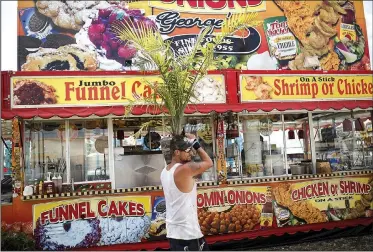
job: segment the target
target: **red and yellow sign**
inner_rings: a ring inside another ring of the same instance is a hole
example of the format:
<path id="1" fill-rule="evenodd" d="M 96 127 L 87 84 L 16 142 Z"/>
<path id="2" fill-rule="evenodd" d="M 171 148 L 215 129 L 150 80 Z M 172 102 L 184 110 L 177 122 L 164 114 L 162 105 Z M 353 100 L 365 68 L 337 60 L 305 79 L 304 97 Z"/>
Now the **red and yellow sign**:
<path id="1" fill-rule="evenodd" d="M 326 75 L 322 76 L 318 75 L 284 75 L 280 76 L 268 75 L 255 76 L 249 75 L 240 75 L 241 102 L 264 101 L 283 101 L 306 100 L 325 100 L 348 99 L 372 99 L 373 95 L 373 77 L 369 75 Z"/>
<path id="2" fill-rule="evenodd" d="M 281 183 L 273 185 L 274 207 L 274 212 L 276 216 L 278 226 L 291 225 L 308 224 L 359 218 L 360 217 L 371 217 L 373 213 L 373 206 L 372 202 L 373 196 L 373 177 L 364 176 L 366 177 L 352 177 L 331 179 L 297 182 L 298 183 L 288 182 Z"/>
<path id="3" fill-rule="evenodd" d="M 261 228 L 262 225 L 268 227 L 272 222 L 271 218 L 266 218 L 267 224 L 261 223 L 261 217 L 262 213 L 267 214 L 272 212 L 272 202 L 267 199 L 268 188 L 265 186 L 254 186 L 248 187 L 243 186 L 241 187 L 231 187 L 220 189 L 202 190 L 198 192 L 197 201 L 198 213 L 201 229 L 204 235 L 211 235 L 230 232 L 229 233 L 235 232 L 248 231 Z M 268 211 L 262 206 L 269 205 Z"/>
<path id="4" fill-rule="evenodd" d="M 117 197 L 90 198 L 62 201 L 51 202 L 33 205 L 33 213 L 34 235 L 36 238 L 37 246 L 45 250 L 69 249 L 102 245 L 110 245 L 122 243 L 127 243 L 140 242 L 146 233 L 150 225 L 151 211 L 151 196 L 119 196 Z"/>
<path id="5" fill-rule="evenodd" d="M 159 76 L 131 76 L 127 75 L 124 77 L 102 76 L 81 76 L 67 77 L 63 76 L 51 77 L 44 76 L 38 77 L 12 77 L 11 81 L 12 85 L 11 91 L 12 107 L 17 108 L 44 107 L 90 106 L 141 104 L 146 104 L 146 99 L 152 97 L 152 90 L 149 83 L 155 83 L 163 81 Z M 197 84 L 195 89 L 196 99 L 193 103 L 225 103 L 225 98 L 221 94 L 218 98 L 215 89 L 224 91 L 225 85 L 224 75 L 209 75 L 200 81 L 202 85 Z M 207 88 L 203 84 L 207 79 L 212 86 Z"/>

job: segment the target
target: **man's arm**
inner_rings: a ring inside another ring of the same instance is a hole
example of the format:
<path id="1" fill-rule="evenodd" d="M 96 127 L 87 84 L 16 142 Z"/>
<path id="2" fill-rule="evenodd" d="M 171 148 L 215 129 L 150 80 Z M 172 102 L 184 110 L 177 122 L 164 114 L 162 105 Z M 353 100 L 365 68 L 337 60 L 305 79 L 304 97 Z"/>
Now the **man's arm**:
<path id="1" fill-rule="evenodd" d="M 188 168 L 187 170 L 190 176 L 194 177 L 195 176 L 201 174 L 214 165 L 211 159 L 207 153 L 206 153 L 201 147 L 197 149 L 197 152 L 201 159 L 201 161 L 199 162 L 189 162 L 184 165 Z"/>

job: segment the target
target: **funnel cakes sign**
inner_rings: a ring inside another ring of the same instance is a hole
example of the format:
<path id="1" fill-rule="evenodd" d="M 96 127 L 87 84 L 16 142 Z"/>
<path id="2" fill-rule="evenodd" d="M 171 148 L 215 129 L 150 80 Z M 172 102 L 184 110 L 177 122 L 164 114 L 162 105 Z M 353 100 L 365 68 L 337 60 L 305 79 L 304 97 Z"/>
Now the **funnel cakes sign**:
<path id="1" fill-rule="evenodd" d="M 141 242 L 149 229 L 151 218 L 151 196 L 124 196 L 122 197 L 90 198 L 75 200 L 60 201 L 37 204 L 33 206 L 34 232 L 34 236 L 38 247 L 43 250 L 67 250 L 77 248 L 96 246 Z"/>
<path id="2" fill-rule="evenodd" d="M 157 76 L 129 76 L 123 77 L 101 76 L 97 76 L 59 77 L 43 77 L 12 77 L 11 102 L 13 108 L 29 108 L 52 107 L 83 106 L 95 106 L 137 104 L 141 105 L 146 103 L 146 99 L 152 97 L 153 91 L 147 83 L 161 83 L 162 80 Z M 223 75 L 208 75 L 198 82 L 195 87 L 194 96 L 190 103 L 226 103 L 225 88 L 225 80 Z"/>

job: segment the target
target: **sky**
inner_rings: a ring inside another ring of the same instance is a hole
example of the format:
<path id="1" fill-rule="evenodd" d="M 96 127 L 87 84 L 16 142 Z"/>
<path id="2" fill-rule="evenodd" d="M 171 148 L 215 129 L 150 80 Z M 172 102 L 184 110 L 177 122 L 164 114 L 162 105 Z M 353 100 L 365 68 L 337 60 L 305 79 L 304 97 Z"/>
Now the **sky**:
<path id="1" fill-rule="evenodd" d="M 1 70 L 17 70 L 17 11 L 17 1 L 1 1 Z M 364 1 L 364 5 L 365 15 L 367 26 L 369 47 L 371 66 L 373 68 L 372 47 L 373 41 L 372 28 L 372 10 L 373 2 L 370 0 L 368 1 Z"/>

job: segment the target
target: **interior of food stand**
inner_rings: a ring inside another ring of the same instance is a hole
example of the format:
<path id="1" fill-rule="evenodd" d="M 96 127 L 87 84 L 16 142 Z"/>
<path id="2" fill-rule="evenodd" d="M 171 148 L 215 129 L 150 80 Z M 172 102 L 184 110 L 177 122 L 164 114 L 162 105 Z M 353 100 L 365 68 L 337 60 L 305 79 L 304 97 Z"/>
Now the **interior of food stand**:
<path id="1" fill-rule="evenodd" d="M 218 121 L 223 119 L 225 128 L 224 149 L 228 180 L 244 180 L 265 177 L 274 177 L 373 168 L 372 110 L 313 112 L 304 111 L 287 113 L 234 113 L 230 112 L 222 114 L 213 113 L 205 115 L 187 115 L 183 131 L 195 134 L 214 162 L 214 166 L 199 177 L 197 181 L 217 181 L 216 162 L 217 162 L 216 127 Z M 111 182 L 113 188 L 127 188 L 160 185 L 160 173 L 165 164 L 161 150 L 160 141 L 163 137 L 170 136 L 167 125 L 167 116 L 147 116 L 133 117 L 83 118 L 55 119 L 41 119 L 23 120 L 23 132 L 25 185 L 34 184 L 52 177 L 62 175 L 63 184 L 100 182 L 104 181 Z M 151 127 L 143 128 L 140 135 L 134 135 L 145 123 L 152 121 Z M 4 148 L 4 168 L 10 154 Z M 10 134 L 3 135 L 5 143 L 10 142 Z M 2 120 L 2 126 L 9 125 L 10 120 Z M 198 163 L 198 154 L 194 158 Z"/>

